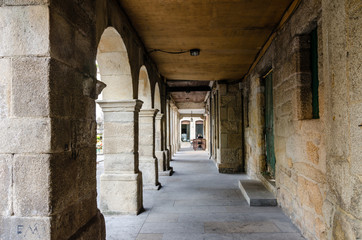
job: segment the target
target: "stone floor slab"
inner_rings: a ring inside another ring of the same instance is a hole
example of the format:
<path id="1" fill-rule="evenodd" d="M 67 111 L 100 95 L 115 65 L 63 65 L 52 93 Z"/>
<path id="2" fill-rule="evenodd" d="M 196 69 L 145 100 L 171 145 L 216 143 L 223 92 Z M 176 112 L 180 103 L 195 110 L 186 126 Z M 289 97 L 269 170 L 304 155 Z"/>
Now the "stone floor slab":
<path id="1" fill-rule="evenodd" d="M 236 240 L 306 240 L 298 233 L 252 233 L 248 234 L 233 234 L 233 239 Z"/>
<path id="2" fill-rule="evenodd" d="M 163 238 L 163 234 L 139 234 L 136 239 L 137 240 L 162 240 Z"/>
<path id="3" fill-rule="evenodd" d="M 205 229 L 205 233 L 247 233 L 266 232 L 270 233 L 271 232 L 280 232 L 279 228 L 273 223 L 271 222 L 205 222 L 204 225 Z"/>
<path id="4" fill-rule="evenodd" d="M 164 234 L 164 235 L 162 240 L 234 240 L 234 237 L 230 234 L 204 234 L 184 233 L 180 234 L 178 233 L 176 234 L 173 233 L 169 234 Z"/>
<path id="5" fill-rule="evenodd" d="M 163 224 L 157 223 L 145 223 L 142 227 L 141 231 L 139 232 L 144 233 L 194 233 L 202 233 L 204 232 L 204 228 L 202 223 L 161 223 Z"/>
<path id="6" fill-rule="evenodd" d="M 150 213 L 146 221 L 147 222 L 153 223 L 158 222 L 162 223 L 166 222 L 171 223 L 178 222 L 179 216 L 179 214 L 154 214 Z"/>
<path id="7" fill-rule="evenodd" d="M 143 194 L 145 211 L 137 216 L 126 215 L 116 216 L 105 216 L 107 240 L 138 240 L 142 239 L 183 240 L 237 240 L 241 239 L 252 240 L 276 239 L 281 240 L 303 240 L 298 230 L 284 214 L 279 207 L 250 207 L 238 188 L 238 180 L 249 178 L 244 174 L 219 174 L 213 161 L 208 159 L 206 152 L 183 150 L 175 155 L 171 163 L 175 170 L 173 176 L 159 176 L 163 186 L 159 191 L 145 190 Z M 103 172 L 103 162 L 98 162 L 97 167 L 97 177 Z M 270 231 L 264 234 L 259 231 Z"/>

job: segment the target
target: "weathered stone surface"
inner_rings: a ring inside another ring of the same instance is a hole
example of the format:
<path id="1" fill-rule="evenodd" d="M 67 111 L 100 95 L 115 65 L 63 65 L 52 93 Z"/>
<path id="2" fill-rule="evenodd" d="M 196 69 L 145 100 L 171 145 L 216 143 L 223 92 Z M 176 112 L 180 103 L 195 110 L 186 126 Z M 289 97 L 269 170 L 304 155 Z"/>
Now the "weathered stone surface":
<path id="1" fill-rule="evenodd" d="M 3 216 L 10 216 L 12 213 L 12 201 L 13 197 L 12 186 L 13 169 L 12 165 L 13 165 L 12 155 L 7 155 L 3 154 L 5 155 L 0 155 L 0 192 L 4 194 L 0 194 L 0 215 Z"/>
<path id="2" fill-rule="evenodd" d="M 160 184 L 158 181 L 158 159 L 153 157 L 149 157 L 140 155 L 139 160 L 139 167 L 142 172 L 143 178 L 143 184 L 144 186 L 150 188 L 148 187 L 154 188 L 155 186 L 158 191 Z"/>
<path id="3" fill-rule="evenodd" d="M 302 205 L 305 205 L 309 207 L 314 208 L 316 213 L 320 215 L 322 214 L 323 199 L 325 198 L 322 194 L 317 184 L 310 181 L 302 177 L 298 177 L 298 183 L 297 181 L 298 187 L 298 196 Z"/>
<path id="4" fill-rule="evenodd" d="M 104 214 L 137 214 L 141 211 L 143 207 L 142 186 L 142 175 L 140 171 L 139 173 L 135 174 L 105 174 L 101 175 L 101 180 L 100 193 L 101 203 L 100 208 Z"/>
<path id="5" fill-rule="evenodd" d="M 8 6 L 13 5 L 45 5 L 49 3 L 49 0 L 4 0 L 5 5 L 10 5 Z"/>
<path id="6" fill-rule="evenodd" d="M 19 117 L 33 117 L 48 116 L 50 112 L 49 105 L 49 84 L 48 80 L 49 76 L 48 72 L 49 70 L 49 58 L 19 58 L 12 61 L 13 72 L 12 91 L 12 116 Z"/>
<path id="7" fill-rule="evenodd" d="M 10 112 L 11 96 L 11 86 L 12 76 L 11 59 L 9 58 L 3 58 L 5 59 L 0 59 L 0 65 L 2 66 L 0 69 L 0 118 L 4 118 L 8 117 Z"/>
<path id="8" fill-rule="evenodd" d="M 36 216 L 48 216 L 51 210 L 50 200 L 51 201 L 50 191 L 51 187 L 50 176 L 51 169 L 50 168 L 50 155 L 46 154 L 40 155 L 24 155 L 16 154 L 14 157 L 14 162 L 13 179 L 14 183 L 13 201 L 14 215 L 27 217 Z"/>
<path id="9" fill-rule="evenodd" d="M 158 161 L 157 160 L 158 164 L 158 170 L 159 172 L 166 171 L 167 167 L 166 162 L 165 156 L 166 158 L 164 151 L 155 151 L 155 154 Z"/>
<path id="10" fill-rule="evenodd" d="M 49 55 L 49 10 L 47 6 L 27 6 L 25 7 L 21 6 L 19 7 L 4 7 L 0 8 L 0 56 L 23 55 Z"/>
<path id="11" fill-rule="evenodd" d="M 362 103 L 358 103 L 360 104 L 355 104 L 351 107 L 350 116 L 351 122 L 350 126 L 351 138 L 351 155 L 350 159 L 351 165 L 351 173 L 354 174 L 361 176 L 362 174 L 362 166 L 361 162 L 362 150 L 360 146 L 357 145 L 362 141 L 362 122 L 361 118 L 362 114 Z"/>
<path id="12" fill-rule="evenodd" d="M 104 216 L 98 211 L 98 212 L 87 224 L 77 231 L 77 233 L 72 236 L 72 239 L 82 240 L 93 239 L 102 239 L 100 240 L 106 239 L 105 224 Z"/>
<path id="13" fill-rule="evenodd" d="M 359 227 L 355 228 L 354 224 L 352 219 L 348 219 L 348 216 L 347 216 L 340 212 L 337 212 L 337 213 L 334 218 L 333 233 L 333 239 L 340 240 L 348 240 L 357 239 L 361 237 L 361 226 L 360 228 L 361 221 L 358 221 L 355 223 L 357 227 L 359 223 Z"/>
<path id="14" fill-rule="evenodd" d="M 13 239 L 17 240 L 26 239 L 32 240 L 45 239 L 51 239 L 51 217 L 16 217 L 0 217 L 0 224 L 2 227 L 2 231 L 0 231 L 0 239 Z"/>
<path id="15" fill-rule="evenodd" d="M 0 131 L 0 145 L 2 146 L 1 153 L 20 153 L 37 152 L 41 153 L 48 152 L 51 147 L 50 138 L 51 140 L 51 133 L 50 120 L 42 118 L 40 119 L 34 118 L 24 119 L 20 119 L 14 118 L 10 120 L 4 119 L 0 121 L 0 126 L 8 131 Z"/>
<path id="16" fill-rule="evenodd" d="M 109 153 L 105 154 L 105 160 L 104 165 L 105 171 L 115 172 L 122 171 L 131 171 L 135 169 L 136 169 L 135 157 L 135 153 L 132 152 L 130 153 L 113 154 Z"/>

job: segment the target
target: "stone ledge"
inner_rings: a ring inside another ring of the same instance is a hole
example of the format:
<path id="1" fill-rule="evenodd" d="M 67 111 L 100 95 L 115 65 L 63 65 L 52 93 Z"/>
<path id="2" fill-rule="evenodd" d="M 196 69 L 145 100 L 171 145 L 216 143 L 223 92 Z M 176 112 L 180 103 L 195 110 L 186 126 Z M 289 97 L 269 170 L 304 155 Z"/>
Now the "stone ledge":
<path id="1" fill-rule="evenodd" d="M 274 195 L 265 188 L 261 181 L 253 180 L 240 180 L 239 183 L 239 187 L 243 195 L 247 201 L 250 206 L 277 206 L 277 201 Z"/>

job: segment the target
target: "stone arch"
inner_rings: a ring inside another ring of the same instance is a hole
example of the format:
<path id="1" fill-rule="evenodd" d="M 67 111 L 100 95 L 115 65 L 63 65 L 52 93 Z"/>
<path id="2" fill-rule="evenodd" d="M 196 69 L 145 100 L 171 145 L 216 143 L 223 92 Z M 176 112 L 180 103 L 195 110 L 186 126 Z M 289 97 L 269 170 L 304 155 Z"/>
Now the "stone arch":
<path id="1" fill-rule="evenodd" d="M 100 208 L 103 214 L 125 214 L 123 213 L 137 214 L 143 209 L 142 176 L 138 168 L 138 157 L 137 150 L 138 134 L 134 134 L 138 129 L 138 113 L 142 104 L 141 101 L 134 99 L 134 76 L 130 62 L 128 52 L 125 43 L 118 30 L 114 27 L 107 27 L 100 38 L 97 51 L 97 61 L 99 68 L 100 78 L 107 86 L 103 91 L 102 101 L 97 101 L 104 113 L 104 131 L 103 135 L 104 149 L 104 170 L 100 178 L 100 189 L 99 193 L 100 201 Z"/>
<path id="2" fill-rule="evenodd" d="M 161 99 L 159 86 L 157 82 L 156 82 L 155 86 L 154 95 L 154 108 L 159 110 L 160 112 L 161 110 Z"/>
<path id="3" fill-rule="evenodd" d="M 104 31 L 99 42 L 97 52 L 97 61 L 99 68 L 101 81 L 108 85 L 103 91 L 103 100 L 120 100 L 133 99 L 133 88 L 131 70 L 127 50 L 122 38 L 115 28 L 111 27 L 107 27 Z"/>
<path id="4" fill-rule="evenodd" d="M 138 93 L 138 99 L 144 102 L 143 103 L 142 109 L 152 109 L 152 99 L 150 82 L 148 74 L 147 68 L 143 65 L 140 70 L 139 76 Z"/>

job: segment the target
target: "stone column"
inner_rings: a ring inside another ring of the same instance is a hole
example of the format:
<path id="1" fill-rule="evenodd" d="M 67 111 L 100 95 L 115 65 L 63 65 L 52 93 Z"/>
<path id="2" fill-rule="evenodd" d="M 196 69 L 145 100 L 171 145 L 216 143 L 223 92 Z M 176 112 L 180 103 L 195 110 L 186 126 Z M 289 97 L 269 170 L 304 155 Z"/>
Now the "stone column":
<path id="1" fill-rule="evenodd" d="M 222 84 L 218 84 L 219 92 L 218 90 L 219 98 L 219 114 L 220 118 L 219 125 L 219 136 L 220 142 L 217 154 L 217 163 L 218 169 L 220 173 L 231 173 L 240 172 L 242 169 L 242 128 L 241 130 L 242 122 L 242 116 L 240 111 L 241 107 L 241 94 L 237 86 L 232 85 Z"/>
<path id="2" fill-rule="evenodd" d="M 165 114 L 159 113 L 158 112 L 155 118 L 155 151 L 156 157 L 158 161 L 158 167 L 159 175 L 166 176 L 170 176 L 171 172 L 167 165 L 167 151 L 163 151 L 162 148 L 162 130 L 161 132 L 162 126 L 162 119 L 164 115 Z"/>
<path id="3" fill-rule="evenodd" d="M 161 134 L 162 140 L 162 147 L 165 159 L 165 163 L 166 171 L 167 171 L 171 172 L 168 174 L 172 175 L 173 173 L 173 169 L 170 165 L 170 153 L 168 148 L 166 147 L 168 146 L 166 141 L 167 135 L 167 123 L 165 115 L 164 116 L 161 122 L 162 122 Z"/>
<path id="4" fill-rule="evenodd" d="M 150 189 L 159 190 L 161 186 L 158 180 L 158 161 L 155 155 L 155 117 L 158 111 L 157 109 L 142 109 L 140 112 L 140 122 L 139 120 L 140 136 L 139 142 L 140 146 L 140 168 L 143 173 L 143 183 L 144 189 Z"/>
<path id="5" fill-rule="evenodd" d="M 104 219 L 97 209 L 96 194 L 96 151 L 95 90 L 94 41 L 94 31 L 79 31 L 79 25 L 74 24 L 70 18 L 65 19 L 64 5 L 78 12 L 84 11 L 83 6 L 72 1 L 62 4 L 55 4 L 50 7 L 50 1 L 0 1 L 0 90 L 0 208 L 0 239 L 40 239 L 44 240 L 57 239 L 105 239 Z M 94 19 L 89 19 L 95 14 L 77 16 L 77 21 L 90 23 L 86 27 L 93 30 Z"/>
<path id="6" fill-rule="evenodd" d="M 171 156 L 171 137 L 170 139 L 171 131 L 171 123 L 170 106 L 170 102 L 169 98 L 166 102 L 166 132 L 165 130 L 166 136 L 166 143 L 167 159 L 167 165 L 170 166 Z"/>
<path id="7" fill-rule="evenodd" d="M 108 214 L 137 214 L 143 210 L 143 201 L 142 174 L 139 170 L 138 143 L 138 125 L 139 111 L 142 105 L 142 101 L 138 100 L 126 100 L 108 101 L 98 101 L 104 113 L 104 172 L 101 176 L 100 191 L 100 207 L 103 213 Z"/>

